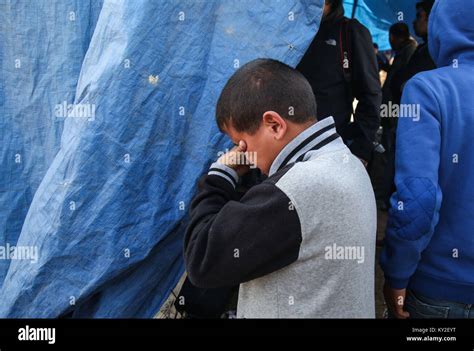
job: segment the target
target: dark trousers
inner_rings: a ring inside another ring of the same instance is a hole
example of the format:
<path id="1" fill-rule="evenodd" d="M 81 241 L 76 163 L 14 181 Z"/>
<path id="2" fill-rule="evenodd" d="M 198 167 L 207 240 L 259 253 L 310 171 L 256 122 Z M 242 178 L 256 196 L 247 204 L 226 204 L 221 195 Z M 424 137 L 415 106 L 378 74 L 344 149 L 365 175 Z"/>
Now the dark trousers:
<path id="1" fill-rule="evenodd" d="M 381 179 L 379 192 L 380 198 L 385 204 L 389 209 L 390 205 L 390 197 L 396 190 L 394 181 L 395 173 L 396 134 L 396 125 L 385 128 L 382 135 L 382 144 L 386 150 L 383 159 L 384 163 L 383 170 L 383 174 Z"/>
<path id="2" fill-rule="evenodd" d="M 405 304 L 405 310 L 410 313 L 410 318 L 420 319 L 429 318 L 470 319 L 474 319 L 474 306 L 471 304 L 467 304 L 450 301 L 432 299 L 408 289 Z"/>

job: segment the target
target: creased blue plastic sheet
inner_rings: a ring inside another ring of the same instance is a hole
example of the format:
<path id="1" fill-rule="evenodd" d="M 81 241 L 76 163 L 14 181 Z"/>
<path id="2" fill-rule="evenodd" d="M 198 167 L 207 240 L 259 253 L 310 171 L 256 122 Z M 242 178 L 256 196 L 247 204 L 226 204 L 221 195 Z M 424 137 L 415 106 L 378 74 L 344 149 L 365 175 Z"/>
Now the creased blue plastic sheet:
<path id="1" fill-rule="evenodd" d="M 230 142 L 216 127 L 214 117 L 216 100 L 225 82 L 238 67 L 255 58 L 271 57 L 296 66 L 318 29 L 323 0 L 270 0 L 182 1 L 105 1 L 103 5 L 89 45 L 83 44 L 89 47 L 83 61 L 73 106 L 58 105 L 62 98 L 51 98 L 49 88 L 37 84 L 45 79 L 56 79 L 57 69 L 30 72 L 37 77 L 24 92 L 25 78 L 17 79 L 15 90 L 29 107 L 55 104 L 41 109 L 45 115 L 35 116 L 18 111 L 15 118 L 25 121 L 25 128 L 38 128 L 40 118 L 54 120 L 66 114 L 59 150 L 50 164 L 38 157 L 46 172 L 35 193 L 16 246 L 38 248 L 37 260 L 12 259 L 0 293 L 0 317 L 151 317 L 156 313 L 183 272 L 182 241 L 189 203 L 195 191 L 196 180 L 216 157 L 218 151 L 230 146 Z M 24 152 L 51 153 L 49 146 L 31 141 L 30 145 L 20 137 L 26 132 L 21 129 L 11 131 L 6 144 L 11 154 L 16 147 L 24 148 Z M 57 21 L 58 4 L 51 0 L 42 21 Z M 13 4 L 8 16 L 31 10 L 29 2 Z M 46 64 L 66 54 L 61 48 L 42 57 Z M 2 185 L 13 189 L 26 186 L 11 178 Z M 5 230 L 9 232 L 11 226 L 22 226 L 10 217 Z M 7 98 L 2 114 L 11 107 Z M 2 80 L 11 83 L 10 71 Z M 34 47 L 48 44 L 38 39 Z M 73 86 L 64 83 L 65 94 Z M 66 40 L 61 33 L 55 32 L 59 40 Z M 3 95 L 11 88 L 5 85 Z M 31 156 L 30 163 L 38 162 Z"/>
<path id="2" fill-rule="evenodd" d="M 102 1 L 72 0 L 51 1 L 47 0 L 0 0 L 0 259 L 0 287 L 11 263 L 6 254 L 9 248 L 15 245 L 32 199 L 49 166 L 59 149 L 64 120 L 62 116 L 55 116 L 54 110 L 56 105 L 73 103 L 77 83 L 83 60 L 87 50 L 102 6 Z M 3 300 L 0 296 L 0 306 Z"/>

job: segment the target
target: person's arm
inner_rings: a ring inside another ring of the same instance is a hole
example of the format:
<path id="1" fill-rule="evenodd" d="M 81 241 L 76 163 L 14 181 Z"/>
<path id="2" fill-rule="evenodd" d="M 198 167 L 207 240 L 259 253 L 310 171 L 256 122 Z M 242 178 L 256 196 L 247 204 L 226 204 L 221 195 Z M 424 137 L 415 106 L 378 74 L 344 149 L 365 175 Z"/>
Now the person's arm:
<path id="1" fill-rule="evenodd" d="M 207 176 L 202 179 L 199 192 L 193 201 L 191 207 L 191 219 L 185 235 L 184 254 L 186 267 L 189 279 L 196 287 L 211 288 L 236 285 L 268 274 L 284 267 L 297 260 L 302 239 L 299 218 L 289 199 L 274 183 L 267 181 L 253 187 L 237 202 L 235 187 L 238 177 L 234 170 L 222 164 L 214 163 Z"/>
<path id="2" fill-rule="evenodd" d="M 356 129 L 353 134 L 358 135 L 349 147 L 354 155 L 366 161 L 370 161 L 372 153 L 376 133 L 380 125 L 380 107 L 382 95 L 376 56 L 373 49 L 372 38 L 369 31 L 364 26 L 357 22 L 351 21 L 352 49 L 352 89 L 354 97 L 359 101 L 354 114 L 354 124 L 350 127 Z"/>
<path id="3" fill-rule="evenodd" d="M 396 150 L 396 169 L 395 182 L 397 191 L 392 196 L 385 240 L 385 246 L 381 256 L 381 263 L 388 286 L 394 289 L 406 289 L 410 278 L 416 270 L 422 253 L 428 245 L 438 222 L 442 196 L 441 189 L 438 183 L 438 178 L 440 159 L 441 136 L 439 119 L 440 113 L 437 100 L 427 83 L 415 77 L 406 84 L 402 98 L 402 104 L 412 104 L 420 107 L 418 121 L 416 116 L 409 117 L 400 115 L 398 124 Z"/>
<path id="4" fill-rule="evenodd" d="M 386 72 L 387 74 L 390 69 L 390 62 L 388 58 L 382 53 L 380 53 L 378 54 L 382 56 L 381 60 L 383 65 L 379 66 L 379 71 L 382 70 Z"/>

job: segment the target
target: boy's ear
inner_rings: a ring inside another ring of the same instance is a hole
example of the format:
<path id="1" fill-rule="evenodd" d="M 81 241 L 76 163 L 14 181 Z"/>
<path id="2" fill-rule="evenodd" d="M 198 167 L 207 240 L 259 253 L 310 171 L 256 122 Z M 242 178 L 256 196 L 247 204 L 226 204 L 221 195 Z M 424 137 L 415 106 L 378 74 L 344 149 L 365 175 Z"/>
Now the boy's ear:
<path id="1" fill-rule="evenodd" d="M 263 127 L 267 129 L 270 133 L 274 134 L 275 139 L 282 139 L 285 135 L 288 127 L 287 122 L 276 112 L 272 111 L 268 111 L 263 114 L 262 121 Z"/>

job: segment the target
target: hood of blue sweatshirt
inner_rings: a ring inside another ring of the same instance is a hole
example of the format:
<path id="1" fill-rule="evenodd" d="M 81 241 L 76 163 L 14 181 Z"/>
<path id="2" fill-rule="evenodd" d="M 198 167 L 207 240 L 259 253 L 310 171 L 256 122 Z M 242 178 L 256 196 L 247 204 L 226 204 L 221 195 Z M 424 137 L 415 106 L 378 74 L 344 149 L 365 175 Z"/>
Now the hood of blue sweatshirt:
<path id="1" fill-rule="evenodd" d="M 429 20 L 428 36 L 429 38 L 429 49 L 431 56 L 438 67 L 448 66 L 456 63 L 461 64 L 474 64 L 474 8 L 472 0 L 437 0 L 432 8 Z"/>

